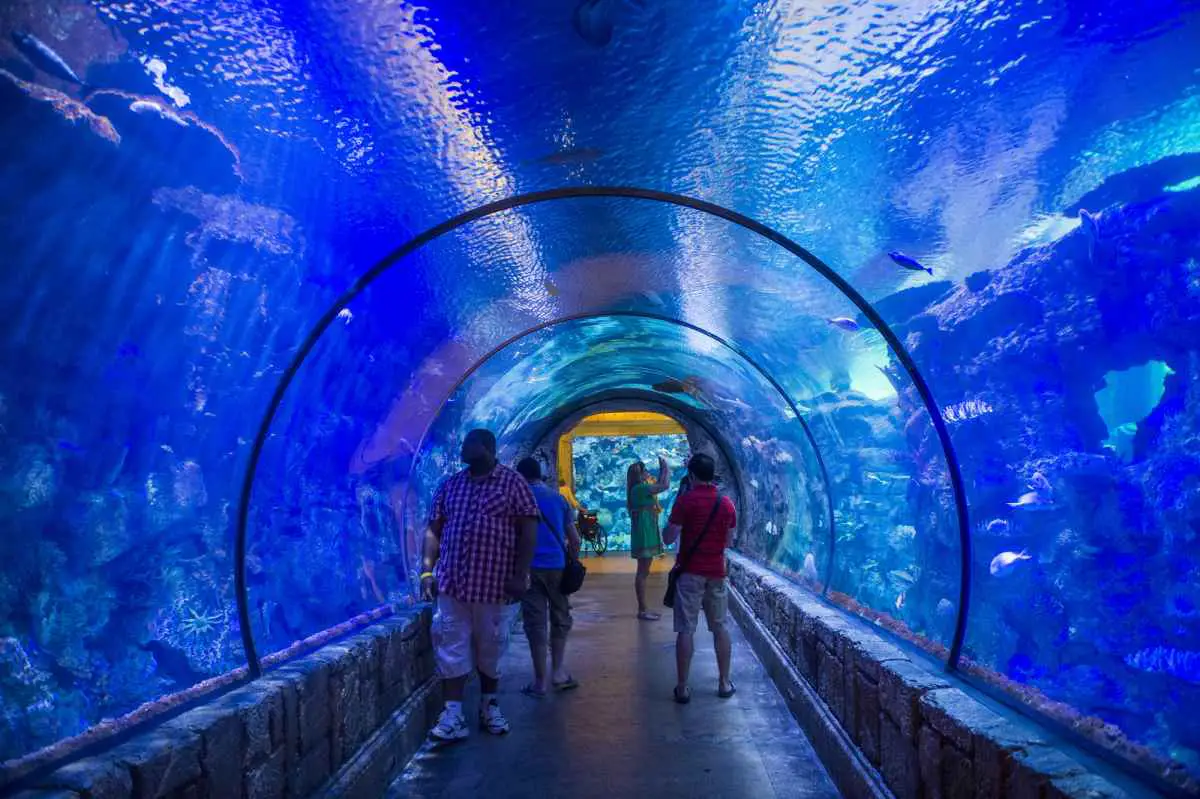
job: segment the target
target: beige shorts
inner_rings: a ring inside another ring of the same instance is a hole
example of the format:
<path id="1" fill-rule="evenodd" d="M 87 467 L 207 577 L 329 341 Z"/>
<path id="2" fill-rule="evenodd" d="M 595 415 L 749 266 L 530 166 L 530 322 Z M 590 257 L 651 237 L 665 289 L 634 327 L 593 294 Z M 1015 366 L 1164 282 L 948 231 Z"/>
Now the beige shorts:
<path id="1" fill-rule="evenodd" d="M 521 605 L 524 628 L 527 639 L 536 643 L 545 644 L 547 640 L 547 628 L 549 625 L 549 640 L 562 640 L 566 638 L 573 625 L 568 598 L 560 592 L 562 569 L 532 569 L 531 574 L 531 583 L 530 588 L 522 600 Z"/>
<path id="2" fill-rule="evenodd" d="M 677 595 L 673 610 L 674 618 L 674 632 L 694 634 L 698 625 L 699 611 L 703 608 L 709 630 L 715 633 L 725 628 L 728 611 L 728 601 L 727 582 L 725 578 L 710 579 L 700 575 L 685 573 L 679 576 L 677 583 Z"/>
<path id="3" fill-rule="evenodd" d="M 440 676 L 449 679 L 467 675 L 474 669 L 491 678 L 501 677 L 500 660 L 506 652 L 516 605 L 500 604 L 466 603 L 445 595 L 438 595 L 435 615 L 431 624 L 436 659 Z"/>

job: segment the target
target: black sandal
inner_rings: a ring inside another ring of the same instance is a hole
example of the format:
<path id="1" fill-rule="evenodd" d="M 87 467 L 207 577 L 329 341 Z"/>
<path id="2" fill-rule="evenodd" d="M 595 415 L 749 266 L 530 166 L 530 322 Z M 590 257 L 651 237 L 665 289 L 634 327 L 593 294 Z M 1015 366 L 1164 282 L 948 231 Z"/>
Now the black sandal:
<path id="1" fill-rule="evenodd" d="M 732 697 L 736 692 L 736 687 L 733 682 L 734 681 L 729 680 L 727 689 L 719 686 L 718 697 L 724 699 Z"/>
<path id="2" fill-rule="evenodd" d="M 682 692 L 680 690 L 680 686 L 675 686 L 673 693 L 675 702 L 679 704 L 687 704 L 690 700 L 690 689 L 688 686 L 684 686 Z"/>

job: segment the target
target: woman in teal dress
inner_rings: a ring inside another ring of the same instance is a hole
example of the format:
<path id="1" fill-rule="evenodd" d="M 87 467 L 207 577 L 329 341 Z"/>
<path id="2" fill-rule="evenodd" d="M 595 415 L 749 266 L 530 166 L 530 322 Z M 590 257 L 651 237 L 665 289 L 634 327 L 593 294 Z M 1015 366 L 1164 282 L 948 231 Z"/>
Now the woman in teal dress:
<path id="1" fill-rule="evenodd" d="M 659 525 L 660 507 L 657 500 L 657 495 L 667 490 L 670 484 L 670 472 L 666 460 L 660 455 L 658 480 L 653 480 L 643 462 L 637 462 L 631 465 L 627 472 L 627 507 L 631 521 L 631 556 L 638 561 L 635 582 L 635 590 L 638 606 L 638 618 L 644 620 L 657 620 L 661 615 L 648 610 L 645 598 L 645 586 L 653 558 L 664 552 Z"/>

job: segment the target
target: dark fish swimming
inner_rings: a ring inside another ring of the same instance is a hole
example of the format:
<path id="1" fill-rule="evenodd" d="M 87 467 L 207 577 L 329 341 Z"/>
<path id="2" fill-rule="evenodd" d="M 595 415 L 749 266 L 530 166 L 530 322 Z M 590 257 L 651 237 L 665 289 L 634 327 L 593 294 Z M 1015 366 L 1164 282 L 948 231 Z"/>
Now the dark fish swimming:
<path id="1" fill-rule="evenodd" d="M 37 68 L 57 78 L 85 86 L 84 82 L 54 50 L 31 34 L 23 32 L 13 32 L 12 38 L 19 51 Z"/>
<path id="2" fill-rule="evenodd" d="M 604 151 L 596 148 L 578 147 L 580 148 L 571 148 L 554 152 L 535 159 L 535 163 L 546 165 L 573 165 L 593 162 L 604 156 Z"/>
<path id="3" fill-rule="evenodd" d="M 573 16 L 573 22 L 575 30 L 580 37 L 590 44 L 597 47 L 604 47 L 611 41 L 614 27 L 611 11 L 608 6 L 608 0 L 583 0 L 576 7 Z"/>
<path id="4" fill-rule="evenodd" d="M 676 394 L 683 393 L 687 393 L 689 389 L 685 382 L 674 378 L 668 378 L 668 379 L 652 385 L 653 389 L 658 392 Z"/>
<path id="5" fill-rule="evenodd" d="M 185 653 L 179 649 L 158 640 L 153 640 L 137 646 L 141 649 L 152 654 L 157 665 L 158 673 L 180 686 L 184 687 L 193 685 L 205 679 L 209 676 L 193 668 Z"/>
<path id="6" fill-rule="evenodd" d="M 888 254 L 889 258 L 898 265 L 906 269 L 913 271 L 922 271 L 932 275 L 934 270 L 923 265 L 912 257 L 898 251 L 890 251 Z"/>

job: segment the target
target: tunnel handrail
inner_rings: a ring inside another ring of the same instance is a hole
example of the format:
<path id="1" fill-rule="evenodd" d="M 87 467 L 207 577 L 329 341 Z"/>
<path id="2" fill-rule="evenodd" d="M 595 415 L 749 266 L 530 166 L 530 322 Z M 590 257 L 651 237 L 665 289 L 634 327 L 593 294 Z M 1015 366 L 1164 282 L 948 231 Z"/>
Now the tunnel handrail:
<path id="1" fill-rule="evenodd" d="M 254 482 L 263 447 L 282 401 L 303 363 L 341 311 L 379 277 L 406 256 L 455 229 L 500 212 L 554 200 L 590 197 L 620 199 L 641 199 L 689 208 L 733 223 L 780 246 L 803 261 L 842 292 L 877 329 L 910 376 L 924 404 L 941 443 L 956 504 L 960 543 L 960 598 L 954 636 L 945 668 L 956 671 L 964 639 L 970 598 L 971 560 L 970 524 L 965 489 L 957 455 L 933 393 L 905 346 L 875 308 L 837 272 L 795 241 L 761 222 L 718 204 L 670 192 L 633 187 L 579 186 L 530 192 L 480 205 L 431 227 L 391 252 L 361 276 L 329 307 L 303 341 L 276 386 L 253 441 L 239 499 L 235 546 L 235 583 L 239 620 L 249 673 L 255 678 L 262 674 L 251 625 L 245 569 L 248 517 Z"/>

